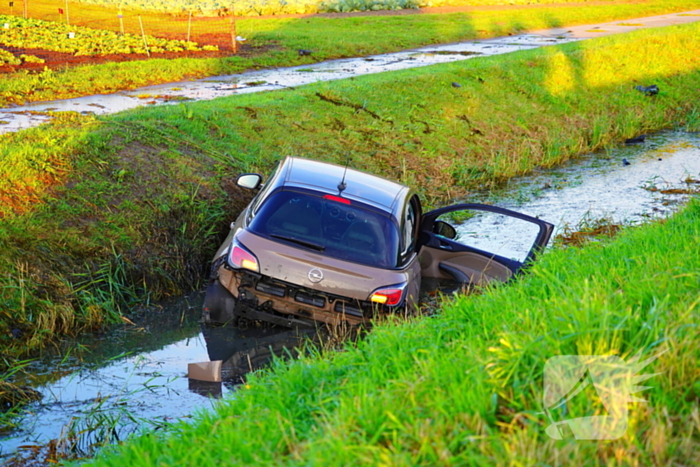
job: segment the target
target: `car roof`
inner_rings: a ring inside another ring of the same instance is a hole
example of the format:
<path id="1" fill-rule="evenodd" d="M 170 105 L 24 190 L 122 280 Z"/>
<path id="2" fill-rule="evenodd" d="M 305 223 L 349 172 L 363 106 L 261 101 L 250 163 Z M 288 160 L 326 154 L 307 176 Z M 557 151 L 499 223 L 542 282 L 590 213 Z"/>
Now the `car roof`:
<path id="1" fill-rule="evenodd" d="M 338 186 L 344 178 L 346 187 L 342 192 L 341 196 L 348 199 L 355 200 L 371 205 L 394 214 L 403 205 L 402 201 L 410 190 L 407 186 L 381 177 L 338 165 L 296 157 L 287 157 L 282 163 L 279 174 L 281 183 L 286 187 L 296 187 L 310 189 L 330 194 L 339 195 Z"/>

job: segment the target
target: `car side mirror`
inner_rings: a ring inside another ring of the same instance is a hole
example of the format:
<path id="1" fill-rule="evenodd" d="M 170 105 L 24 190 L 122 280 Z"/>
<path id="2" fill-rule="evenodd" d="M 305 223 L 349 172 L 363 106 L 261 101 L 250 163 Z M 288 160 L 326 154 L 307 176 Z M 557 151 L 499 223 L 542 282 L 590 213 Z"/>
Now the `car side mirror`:
<path id="1" fill-rule="evenodd" d="M 451 225 L 443 221 L 438 220 L 434 222 L 432 231 L 433 233 L 449 239 L 456 239 L 457 235 L 456 229 Z"/>
<path id="2" fill-rule="evenodd" d="M 237 185 L 243 188 L 254 190 L 259 188 L 262 182 L 262 176 L 258 174 L 252 173 L 242 174 L 237 177 L 236 182 Z"/>

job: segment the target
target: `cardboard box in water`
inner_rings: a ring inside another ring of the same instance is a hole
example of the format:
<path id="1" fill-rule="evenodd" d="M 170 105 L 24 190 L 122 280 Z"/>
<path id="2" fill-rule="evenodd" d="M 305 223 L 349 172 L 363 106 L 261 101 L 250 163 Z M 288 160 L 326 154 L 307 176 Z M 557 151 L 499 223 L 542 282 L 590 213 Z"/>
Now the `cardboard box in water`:
<path id="1" fill-rule="evenodd" d="M 188 378 L 197 380 L 212 382 L 221 382 L 221 373 L 222 361 L 220 360 L 208 362 L 194 363 L 188 364 Z"/>

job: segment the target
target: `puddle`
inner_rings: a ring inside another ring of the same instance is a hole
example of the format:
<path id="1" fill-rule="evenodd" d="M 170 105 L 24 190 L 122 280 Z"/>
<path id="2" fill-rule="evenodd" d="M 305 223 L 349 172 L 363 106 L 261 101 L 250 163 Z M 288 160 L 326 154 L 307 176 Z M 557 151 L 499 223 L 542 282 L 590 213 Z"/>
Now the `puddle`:
<path id="1" fill-rule="evenodd" d="M 594 224 L 601 219 L 613 224 L 628 224 L 668 216 L 688 199 L 690 192 L 700 192 L 700 134 L 669 131 L 647 136 L 644 143 L 617 147 L 609 151 L 593 153 L 569 162 L 554 169 L 542 170 L 526 177 L 512 179 L 499 193 L 470 195 L 464 202 L 491 203 L 548 221 L 556 226 L 555 235 L 561 233 L 567 228 L 575 230 L 582 222 Z M 486 215 L 478 215 L 459 225 L 458 232 L 470 245 L 522 261 L 537 229 L 525 232 L 517 219 Z"/>

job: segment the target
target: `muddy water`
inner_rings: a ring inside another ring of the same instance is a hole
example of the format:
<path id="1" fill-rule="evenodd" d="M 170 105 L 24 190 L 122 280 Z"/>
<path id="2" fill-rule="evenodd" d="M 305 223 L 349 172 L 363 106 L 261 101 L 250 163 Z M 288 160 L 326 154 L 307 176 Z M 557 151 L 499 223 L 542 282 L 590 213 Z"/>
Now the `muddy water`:
<path id="1" fill-rule="evenodd" d="M 60 356 L 46 357 L 33 362 L 13 382 L 32 387 L 41 392 L 42 400 L 27 407 L 18 421 L 18 429 L 1 435 L 0 444 L 0 460 L 6 461 L 18 452 L 20 457 L 26 458 L 38 447 L 44 450 L 49 443 L 56 442 L 59 450 L 71 451 L 78 456 L 91 455 L 100 443 L 118 441 L 140 429 L 154 429 L 187 417 L 196 411 L 210 408 L 215 400 L 230 393 L 242 375 L 265 364 L 271 356 L 270 346 L 278 350 L 285 345 L 293 348 L 299 341 L 297 335 L 286 329 L 250 329 L 200 330 L 199 321 L 203 296 L 197 295 L 171 303 L 161 310 L 149 314 L 148 319 L 103 336 L 92 336 L 89 340 L 67 343 Z M 187 363 L 205 362 L 211 359 L 231 360 L 225 367 L 226 383 L 206 383 L 187 379 Z"/>
<path id="2" fill-rule="evenodd" d="M 609 150 L 588 155 L 554 169 L 542 170 L 526 177 L 512 179 L 505 188 L 494 193 L 479 193 L 469 196 L 466 201 L 491 203 L 548 221 L 556 226 L 556 234 L 566 230 L 575 231 L 582 227 L 603 223 L 632 224 L 668 215 L 689 197 L 683 192 L 700 190 L 700 134 L 669 131 L 647 136 L 644 144 L 624 145 Z M 472 246 L 519 260 L 523 260 L 537 230 L 515 219 L 489 215 L 477 215 L 459 226 L 460 239 Z"/>
<path id="3" fill-rule="evenodd" d="M 42 392 L 43 400 L 28 407 L 17 429 L 0 440 L 1 456 L 12 455 L 19 446 L 44 445 L 54 439 L 70 440 L 70 430 L 78 431 L 98 421 L 115 428 L 119 440 L 140 427 L 150 429 L 188 416 L 197 410 L 209 408 L 215 399 L 235 392 L 235 384 L 248 371 L 265 365 L 272 353 L 296 346 L 305 336 L 286 329 L 245 329 L 223 328 L 201 330 L 198 323 L 201 306 L 201 295 L 179 300 L 160 313 L 152 313 L 149 320 L 104 336 L 71 344 L 68 357 L 45 358 L 34 363 L 15 382 L 33 387 Z M 554 169 L 542 170 L 530 176 L 512 180 L 507 186 L 495 193 L 476 193 L 461 201 L 491 203 L 541 218 L 555 224 L 558 230 L 603 218 L 616 223 L 634 223 L 669 214 L 689 196 L 662 192 L 671 189 L 700 189 L 700 135 L 681 132 L 663 132 L 648 136 L 643 144 L 624 146 L 586 156 Z M 527 247 L 527 232 L 508 219 L 477 216 L 459 226 L 461 238 L 471 245 L 517 259 Z M 187 364 L 211 360 L 225 360 L 223 375 L 230 382 L 223 384 L 195 384 L 186 378 Z M 89 453 L 91 445 L 99 440 L 93 428 L 74 441 L 81 452 Z"/>

